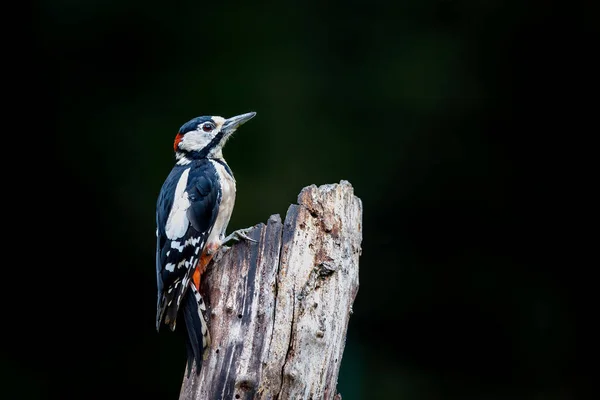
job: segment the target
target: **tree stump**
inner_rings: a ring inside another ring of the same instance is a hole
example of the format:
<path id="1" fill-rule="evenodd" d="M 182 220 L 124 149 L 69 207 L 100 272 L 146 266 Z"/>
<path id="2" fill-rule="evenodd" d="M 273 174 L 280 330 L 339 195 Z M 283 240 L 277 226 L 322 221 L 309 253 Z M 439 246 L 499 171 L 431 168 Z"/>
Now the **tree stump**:
<path id="1" fill-rule="evenodd" d="M 272 215 L 266 224 L 255 225 L 248 235 L 257 242 L 243 241 L 218 252 L 203 278 L 202 290 L 209 306 L 209 323 L 212 342 L 199 375 L 194 370 L 185 372 L 179 400 L 223 399 L 341 399 L 336 389 L 348 324 L 359 285 L 358 268 L 362 237 L 362 204 L 348 181 L 342 181 L 338 184 L 305 187 L 298 196 L 298 205 L 290 205 L 283 225 L 279 215 Z"/>

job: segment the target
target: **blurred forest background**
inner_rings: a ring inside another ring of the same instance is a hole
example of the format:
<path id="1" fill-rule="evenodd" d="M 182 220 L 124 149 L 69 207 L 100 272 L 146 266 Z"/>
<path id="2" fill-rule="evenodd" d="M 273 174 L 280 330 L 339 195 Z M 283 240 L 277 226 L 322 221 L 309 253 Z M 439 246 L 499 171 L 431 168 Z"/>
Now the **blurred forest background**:
<path id="1" fill-rule="evenodd" d="M 28 336 L 17 335 L 0 358 L 4 398 L 50 399 L 174 399 L 178 396 L 185 363 L 185 345 L 178 335 L 155 331 L 155 200 L 174 161 L 172 145 L 179 126 L 195 116 L 211 114 L 227 117 L 255 110 L 258 116 L 239 130 L 223 152 L 238 181 L 237 203 L 229 230 L 252 226 L 277 213 L 283 217 L 303 187 L 349 180 L 363 203 L 364 248 L 360 262 L 360 288 L 354 307 L 337 387 L 344 400 L 383 399 L 572 399 L 583 382 L 575 363 L 574 295 L 580 283 L 562 256 L 563 242 L 558 236 L 561 185 L 572 181 L 564 171 L 565 138 L 582 127 L 566 111 L 569 104 L 586 103 L 576 89 L 585 91 L 594 70 L 588 39 L 596 19 L 590 10 L 560 7 L 549 2 L 417 0 L 408 1 L 175 2 L 40 0 L 34 6 L 34 45 L 27 55 L 31 71 L 22 83 L 35 90 L 20 90 L 38 109 L 19 120 L 18 141 L 40 135 L 37 146 L 17 152 L 21 161 L 46 160 L 35 165 L 35 185 L 26 190 L 27 214 L 35 220 L 24 232 L 44 234 L 40 247 L 25 243 L 23 270 L 35 272 L 36 294 L 19 296 L 2 330 L 10 334 L 13 326 L 26 327 Z"/>

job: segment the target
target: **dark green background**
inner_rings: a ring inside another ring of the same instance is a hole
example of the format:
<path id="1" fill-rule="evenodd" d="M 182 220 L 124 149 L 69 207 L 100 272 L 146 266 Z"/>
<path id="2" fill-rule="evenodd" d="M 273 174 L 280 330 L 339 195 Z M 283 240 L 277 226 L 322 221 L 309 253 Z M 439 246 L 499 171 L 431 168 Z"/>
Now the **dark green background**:
<path id="1" fill-rule="evenodd" d="M 265 222 L 271 214 L 284 214 L 303 186 L 350 181 L 364 205 L 364 236 L 359 287 L 337 386 L 344 399 L 571 399 L 578 384 L 574 366 L 575 337 L 573 296 L 578 284 L 567 263 L 553 266 L 561 257 L 559 184 L 570 180 L 563 172 L 564 140 L 553 138 L 557 129 L 566 137 L 577 127 L 566 106 L 583 100 L 571 90 L 586 87 L 592 67 L 588 39 L 592 24 L 591 12 L 539 2 L 465 1 L 224 2 L 70 1 L 39 1 L 34 10 L 34 42 L 27 94 L 39 109 L 19 129 L 20 140 L 38 131 L 53 142 L 36 168 L 37 184 L 51 189 L 26 191 L 27 213 L 39 222 L 26 227 L 29 234 L 44 234 L 43 244 L 26 247 L 24 269 L 35 272 L 38 297 L 25 296 L 11 319 L 35 337 L 12 347 L 1 360 L 2 376 L 30 399 L 178 398 L 186 350 L 179 335 L 155 332 L 154 200 L 174 161 L 171 145 L 179 127 L 194 116 L 212 114 L 226 117 L 255 110 L 258 115 L 234 135 L 224 153 L 238 181 L 238 198 L 229 230 Z M 39 160 L 40 152 L 21 151 L 20 161 Z"/>

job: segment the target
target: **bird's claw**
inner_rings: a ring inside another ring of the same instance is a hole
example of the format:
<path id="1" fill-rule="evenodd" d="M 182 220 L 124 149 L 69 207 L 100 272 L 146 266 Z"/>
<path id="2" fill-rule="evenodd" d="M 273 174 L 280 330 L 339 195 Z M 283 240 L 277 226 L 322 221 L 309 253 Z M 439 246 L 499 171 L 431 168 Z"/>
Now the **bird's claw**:
<path id="1" fill-rule="evenodd" d="M 235 243 L 239 242 L 243 240 L 246 240 L 250 242 L 257 243 L 257 240 L 251 238 L 246 234 L 249 232 L 253 229 L 253 227 L 249 227 L 249 228 L 240 229 L 235 231 L 229 235 L 222 241 L 222 245 L 226 245 L 230 243 Z"/>

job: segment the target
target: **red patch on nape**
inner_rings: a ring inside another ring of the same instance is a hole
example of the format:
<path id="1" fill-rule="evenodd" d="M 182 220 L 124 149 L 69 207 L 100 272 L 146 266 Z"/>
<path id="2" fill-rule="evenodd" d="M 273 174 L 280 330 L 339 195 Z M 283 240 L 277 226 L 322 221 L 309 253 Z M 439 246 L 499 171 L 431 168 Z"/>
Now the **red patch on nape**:
<path id="1" fill-rule="evenodd" d="M 183 137 L 183 134 L 179 133 L 178 133 L 175 138 L 174 143 L 174 151 L 177 151 L 178 149 L 178 145 L 181 141 Z"/>

